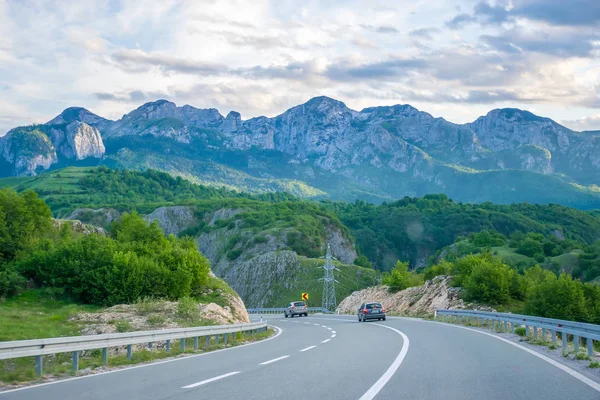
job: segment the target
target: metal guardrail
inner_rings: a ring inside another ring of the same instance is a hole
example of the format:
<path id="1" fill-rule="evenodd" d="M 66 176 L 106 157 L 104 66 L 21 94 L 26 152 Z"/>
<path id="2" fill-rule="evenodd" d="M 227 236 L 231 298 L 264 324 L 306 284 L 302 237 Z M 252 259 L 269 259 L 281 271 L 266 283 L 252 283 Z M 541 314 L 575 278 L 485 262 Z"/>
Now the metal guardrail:
<path id="1" fill-rule="evenodd" d="M 72 352 L 73 362 L 73 370 L 77 372 L 79 364 L 79 352 L 85 350 L 102 349 L 103 361 L 104 366 L 108 364 L 108 347 L 127 346 L 127 359 L 132 360 L 132 344 L 148 344 L 148 348 L 152 349 L 152 343 L 165 341 L 167 352 L 171 347 L 171 340 L 180 340 L 181 351 L 185 351 L 185 339 L 194 337 L 194 350 L 198 349 L 199 337 L 205 337 L 206 347 L 210 346 L 210 338 L 214 337 L 217 344 L 219 343 L 219 337 L 223 336 L 224 343 L 228 343 L 228 336 L 234 341 L 234 333 L 241 332 L 250 332 L 253 336 L 255 332 L 267 331 L 267 324 L 263 322 L 255 322 L 255 323 L 169 329 L 148 331 L 67 337 L 0 342 L 0 360 L 32 356 L 36 357 L 36 369 L 38 376 L 43 374 L 43 355 Z"/>
<path id="2" fill-rule="evenodd" d="M 459 322 L 474 323 L 494 329 L 503 327 L 505 331 L 509 330 L 508 326 L 510 323 L 510 331 L 514 334 L 517 327 L 524 327 L 526 336 L 531 336 L 537 340 L 539 330 L 541 329 L 541 337 L 546 341 L 547 331 L 551 333 L 552 342 L 556 345 L 557 337 L 557 333 L 561 333 L 563 350 L 567 347 L 567 335 L 572 335 L 575 350 L 579 351 L 581 337 L 585 339 L 589 356 L 594 356 L 593 341 L 600 341 L 600 325 L 532 316 L 507 313 L 500 313 L 469 310 L 436 309 L 435 318 L 447 322 Z"/>
<path id="3" fill-rule="evenodd" d="M 287 308 L 250 308 L 246 310 L 250 314 L 276 314 L 283 313 Z M 309 313 L 323 313 L 332 314 L 332 312 L 326 309 L 319 307 L 309 307 L 308 310 Z"/>

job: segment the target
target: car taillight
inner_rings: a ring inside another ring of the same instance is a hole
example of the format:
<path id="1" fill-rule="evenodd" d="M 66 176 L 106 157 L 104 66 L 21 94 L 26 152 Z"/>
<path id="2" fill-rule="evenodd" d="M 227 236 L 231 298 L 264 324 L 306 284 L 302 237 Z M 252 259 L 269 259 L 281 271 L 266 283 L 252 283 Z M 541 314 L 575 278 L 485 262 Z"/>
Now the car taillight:
<path id="1" fill-rule="evenodd" d="M 368 313 L 368 309 L 364 308 L 366 309 L 363 309 L 363 313 L 366 314 Z"/>
<path id="2" fill-rule="evenodd" d="M 385 308 L 382 308 L 382 312 L 386 312 Z"/>
<path id="3" fill-rule="evenodd" d="M 291 308 L 295 308 L 294 304 L 293 306 L 292 304 Z"/>

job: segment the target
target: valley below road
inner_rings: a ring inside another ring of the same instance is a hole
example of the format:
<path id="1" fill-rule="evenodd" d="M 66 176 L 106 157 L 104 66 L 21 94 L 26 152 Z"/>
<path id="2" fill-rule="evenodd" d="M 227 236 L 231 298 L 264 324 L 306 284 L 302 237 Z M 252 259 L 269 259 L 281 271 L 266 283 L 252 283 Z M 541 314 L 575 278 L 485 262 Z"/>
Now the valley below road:
<path id="1" fill-rule="evenodd" d="M 600 384 L 587 380 L 580 374 L 566 367 L 560 368 L 524 350 L 517 344 L 511 344 L 473 330 L 424 320 L 388 317 L 388 321 L 359 323 L 353 315 L 320 315 L 291 319 L 276 315 L 264 315 L 264 319 L 279 330 L 276 335 L 266 340 L 239 347 L 89 376 L 44 384 L 0 393 L 0 400 L 139 399 L 149 400 L 178 399 L 295 399 L 328 399 L 335 400 L 358 399 L 491 399 L 599 400 Z"/>

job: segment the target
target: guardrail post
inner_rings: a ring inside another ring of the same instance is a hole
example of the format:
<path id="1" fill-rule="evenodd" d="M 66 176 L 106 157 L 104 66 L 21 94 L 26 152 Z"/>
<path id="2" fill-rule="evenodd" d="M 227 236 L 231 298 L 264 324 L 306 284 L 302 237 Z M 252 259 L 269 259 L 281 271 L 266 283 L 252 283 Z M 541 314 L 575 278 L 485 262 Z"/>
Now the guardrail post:
<path id="1" fill-rule="evenodd" d="M 223 333 L 224 343 L 226 346 L 228 342 L 228 338 L 229 334 L 227 333 L 226 333 L 224 335 Z"/>
<path id="2" fill-rule="evenodd" d="M 171 342 L 169 338 L 167 341 L 166 339 L 166 351 L 169 352 L 171 351 Z"/>
<path id="3" fill-rule="evenodd" d="M 528 337 L 529 335 L 529 326 L 527 325 L 525 325 L 525 337 Z"/>
<path id="4" fill-rule="evenodd" d="M 132 345 L 127 345 L 127 358 L 128 360 L 132 360 Z"/>
<path id="5" fill-rule="evenodd" d="M 217 346 L 219 343 L 219 335 L 217 335 L 219 334 L 215 335 L 215 342 Z"/>
<path id="6" fill-rule="evenodd" d="M 546 328 L 542 328 L 542 340 L 545 341 L 546 341 L 546 337 L 547 331 L 546 333 Z"/>
<path id="7" fill-rule="evenodd" d="M 149 351 L 152 351 L 152 342 L 150 342 L 149 341 L 148 346 Z"/>
<path id="8" fill-rule="evenodd" d="M 514 335 L 515 331 L 515 323 L 513 322 L 509 323 L 511 324 L 511 331 Z"/>
<path id="9" fill-rule="evenodd" d="M 42 376 L 43 372 L 43 356 L 41 355 L 37 355 L 36 358 L 36 372 L 38 376 Z"/>
<path id="10" fill-rule="evenodd" d="M 198 342 L 199 338 L 198 337 L 194 337 L 194 349 L 195 351 L 198 350 Z"/>
<path id="11" fill-rule="evenodd" d="M 594 356 L 593 344 L 593 340 L 590 338 L 586 338 L 586 341 L 588 353 L 589 356 L 592 357 Z"/>
<path id="12" fill-rule="evenodd" d="M 579 336 L 575 336 L 574 334 L 573 339 L 575 350 L 577 353 L 579 350 L 580 340 Z"/>
<path id="13" fill-rule="evenodd" d="M 533 339 L 535 339 L 533 340 L 537 339 L 537 328 L 536 326 L 532 326 Z"/>
<path id="14" fill-rule="evenodd" d="M 564 351 L 567 347 L 567 334 L 562 332 L 561 331 L 562 341 L 562 348 Z"/>
<path id="15" fill-rule="evenodd" d="M 556 344 L 556 333 L 553 329 L 551 332 L 552 340 L 553 344 Z"/>
<path id="16" fill-rule="evenodd" d="M 183 353 L 185 350 L 185 338 L 182 338 L 180 341 L 180 348 Z"/>
<path id="17" fill-rule="evenodd" d="M 79 367 L 79 351 L 74 351 L 72 354 L 72 363 L 73 371 L 76 372 L 78 371 Z"/>
<path id="18" fill-rule="evenodd" d="M 508 321 L 504 321 L 504 329 L 507 333 L 508 331 Z"/>
<path id="19" fill-rule="evenodd" d="M 108 365 L 108 347 L 107 349 L 106 347 L 102 349 L 102 353 L 103 365 L 106 366 Z"/>
<path id="20" fill-rule="evenodd" d="M 206 336 L 205 339 L 205 349 L 208 349 L 210 344 L 210 336 Z"/>

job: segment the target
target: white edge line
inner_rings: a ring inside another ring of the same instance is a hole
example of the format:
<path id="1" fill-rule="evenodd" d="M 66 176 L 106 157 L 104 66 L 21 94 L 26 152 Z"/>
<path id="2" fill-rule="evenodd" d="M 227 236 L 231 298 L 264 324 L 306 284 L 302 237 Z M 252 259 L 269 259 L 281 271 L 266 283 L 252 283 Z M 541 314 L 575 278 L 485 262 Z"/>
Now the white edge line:
<path id="1" fill-rule="evenodd" d="M 267 342 L 280 336 L 283 331 L 280 327 L 269 325 L 278 331 L 274 336 L 263 340 L 223 349 L 216 350 L 204 353 L 175 358 L 151 363 L 122 368 L 104 372 L 60 380 L 33 385 L 4 391 L 0 391 L 0 395 L 31 389 L 39 387 L 62 383 L 86 378 L 90 378 L 98 376 L 130 370 L 147 367 L 194 358 L 236 349 Z"/>
<path id="2" fill-rule="evenodd" d="M 376 323 L 372 324 L 396 331 L 403 339 L 403 343 L 402 348 L 400 352 L 394 361 L 381 377 L 377 380 L 359 400 L 372 400 L 386 384 L 391 378 L 396 371 L 400 366 L 404 359 L 408 351 L 409 345 L 409 339 L 405 334 L 398 330 L 389 326 Z"/>
<path id="3" fill-rule="evenodd" d="M 203 385 L 208 383 L 235 375 L 239 373 L 240 373 L 240 371 L 236 371 L 234 372 L 228 373 L 202 381 L 182 387 L 182 389 L 188 389 Z"/>
<path id="4" fill-rule="evenodd" d="M 314 348 L 317 346 L 315 345 L 311 346 L 310 346 L 301 350 L 300 351 L 300 352 L 304 352 Z"/>
<path id="5" fill-rule="evenodd" d="M 456 328 L 459 328 L 483 334 L 502 341 L 516 347 L 529 353 L 549 363 L 589 386 L 599 392 L 600 392 L 600 384 L 575 371 L 567 366 L 548 357 L 538 352 L 504 338 L 489 333 L 466 327 L 450 324 L 433 321 L 426 321 L 426 322 L 444 325 Z"/>
<path id="6" fill-rule="evenodd" d="M 263 362 L 258 365 L 265 365 L 279 361 L 289 357 L 289 355 L 285 355 L 285 356 L 280 357 Z"/>
<path id="7" fill-rule="evenodd" d="M 332 339 L 329 338 L 329 339 L 324 340 L 320 343 L 326 343 L 330 341 Z"/>

